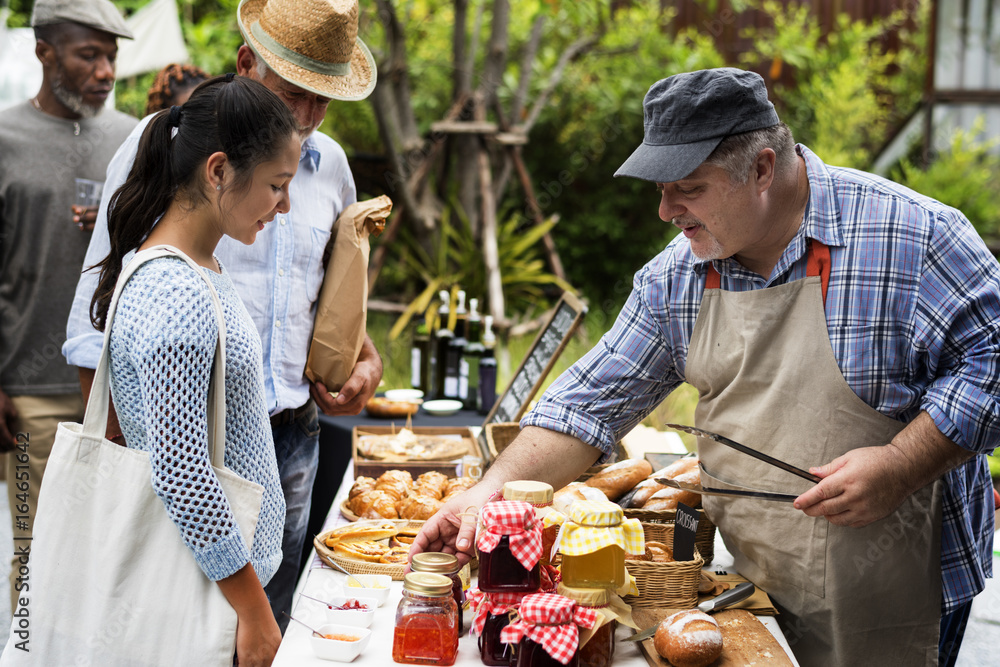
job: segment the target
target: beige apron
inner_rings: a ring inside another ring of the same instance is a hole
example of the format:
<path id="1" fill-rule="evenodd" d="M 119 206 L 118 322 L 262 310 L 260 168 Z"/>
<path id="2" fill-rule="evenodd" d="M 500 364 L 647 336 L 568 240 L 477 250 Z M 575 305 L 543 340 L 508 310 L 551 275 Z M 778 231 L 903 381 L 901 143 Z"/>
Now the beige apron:
<path id="1" fill-rule="evenodd" d="M 797 659 L 803 665 L 936 665 L 941 607 L 940 555 L 941 481 L 914 493 L 893 515 L 862 528 L 838 527 L 821 518 L 811 518 L 784 502 L 703 496 L 704 508 L 720 531 L 740 573 L 767 591 L 782 610 L 779 621 Z M 829 249 L 817 242 L 810 242 L 809 277 L 783 285 L 741 293 L 718 290 L 719 276 L 711 266 L 688 354 L 686 380 L 700 391 L 695 425 L 722 434 L 803 469 L 824 464 L 854 448 L 887 443 L 905 426 L 871 408 L 855 394 L 841 374 L 828 337 L 823 301 L 829 271 Z M 799 494 L 811 487 L 813 483 L 707 439 L 698 439 L 704 487 L 745 488 Z"/>

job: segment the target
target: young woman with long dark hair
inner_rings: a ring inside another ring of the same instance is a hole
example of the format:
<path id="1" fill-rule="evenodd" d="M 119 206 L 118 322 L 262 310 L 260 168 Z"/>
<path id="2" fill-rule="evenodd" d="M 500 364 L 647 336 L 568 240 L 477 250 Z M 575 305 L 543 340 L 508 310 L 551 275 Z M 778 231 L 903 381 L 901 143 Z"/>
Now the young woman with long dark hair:
<path id="1" fill-rule="evenodd" d="M 280 564 L 284 507 L 264 393 L 260 337 L 225 269 L 212 254 L 223 234 L 249 245 L 275 214 L 289 211 L 288 187 L 299 162 L 300 145 L 295 122 L 286 105 L 266 87 L 246 78 L 229 75 L 204 82 L 185 104 L 154 115 L 144 131 L 131 173 L 111 201 L 109 219 L 111 253 L 100 265 L 100 281 L 90 309 L 95 326 L 103 330 L 123 260 L 132 250 L 171 245 L 195 260 L 218 293 L 225 319 L 226 467 L 265 489 L 255 534 L 243 537 L 209 459 L 206 407 L 219 326 L 207 283 L 189 264 L 175 256 L 149 260 L 136 271 L 122 291 L 110 334 L 112 396 L 127 447 L 150 452 L 153 486 L 204 574 L 216 583 L 238 614 L 237 653 L 240 665 L 269 665 L 282 638 L 262 588 Z"/>

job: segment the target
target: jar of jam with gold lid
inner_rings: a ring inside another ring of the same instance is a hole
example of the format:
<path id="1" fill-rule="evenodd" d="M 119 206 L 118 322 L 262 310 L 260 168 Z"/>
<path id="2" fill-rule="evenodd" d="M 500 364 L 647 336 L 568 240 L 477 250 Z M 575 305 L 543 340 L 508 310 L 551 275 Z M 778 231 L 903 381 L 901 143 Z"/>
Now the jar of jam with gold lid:
<path id="1" fill-rule="evenodd" d="M 404 576 L 402 598 L 397 606 L 392 651 L 392 658 L 396 663 L 426 665 L 454 665 L 458 647 L 458 634 L 456 604 L 452 594 L 452 580 L 444 575 L 425 572 L 410 572 Z"/>
<path id="2" fill-rule="evenodd" d="M 484 504 L 480 514 L 481 527 L 476 542 L 479 564 L 478 584 L 481 591 L 492 593 L 504 592 L 515 593 L 530 593 L 538 590 L 540 585 L 540 573 L 539 562 L 542 551 L 541 523 L 536 519 L 534 508 L 525 501 L 497 501 Z"/>
<path id="3" fill-rule="evenodd" d="M 455 555 L 437 552 L 424 552 L 413 556 L 410 562 L 411 572 L 427 572 L 439 574 L 449 577 L 452 582 L 452 593 L 457 609 L 457 625 L 460 635 L 464 630 L 464 615 L 465 595 L 462 580 L 459 574 L 461 568 Z"/>

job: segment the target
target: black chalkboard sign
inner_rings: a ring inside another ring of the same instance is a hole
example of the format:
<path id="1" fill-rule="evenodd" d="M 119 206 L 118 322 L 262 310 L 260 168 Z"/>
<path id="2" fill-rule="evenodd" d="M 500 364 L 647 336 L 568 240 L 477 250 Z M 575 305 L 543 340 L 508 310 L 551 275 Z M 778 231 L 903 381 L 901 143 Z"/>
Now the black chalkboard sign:
<path id="1" fill-rule="evenodd" d="M 586 305 L 571 293 L 564 292 L 548 320 L 540 330 L 526 356 L 506 389 L 496 402 L 483 423 L 484 433 L 486 424 L 519 421 L 543 383 L 571 337 L 575 333 L 587 311 Z"/>

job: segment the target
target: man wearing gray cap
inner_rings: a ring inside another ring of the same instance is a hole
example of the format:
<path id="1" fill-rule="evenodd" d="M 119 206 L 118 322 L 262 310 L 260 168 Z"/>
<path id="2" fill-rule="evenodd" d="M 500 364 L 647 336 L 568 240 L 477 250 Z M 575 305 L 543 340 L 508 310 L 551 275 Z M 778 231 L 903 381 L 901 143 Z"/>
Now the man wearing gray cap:
<path id="1" fill-rule="evenodd" d="M 36 36 L 36 55 L 43 66 L 43 82 L 36 97 L 0 113 L 0 412 L 0 451 L 10 452 L 5 461 L 15 546 L 10 582 L 12 611 L 29 583 L 22 575 L 42 475 L 59 421 L 79 422 L 84 414 L 77 373 L 59 354 L 78 276 L 90 239 L 106 168 L 114 152 L 135 125 L 136 119 L 103 106 L 114 86 L 117 37 L 133 38 L 124 21 L 110 0 L 36 0 L 31 20 Z"/>
<path id="2" fill-rule="evenodd" d="M 634 277 L 634 289 L 613 327 L 588 354 L 558 379 L 521 423 L 523 431 L 488 471 L 482 483 L 443 507 L 416 539 L 414 551 L 449 549 L 469 553 L 475 523 L 460 518 L 468 506 L 482 506 L 491 492 L 513 478 L 541 479 L 560 487 L 612 452 L 615 443 L 685 380 L 699 390 L 696 426 L 728 437 L 813 474 L 813 483 L 706 438 L 699 439 L 702 486 L 740 494 L 750 490 L 785 494 L 788 503 L 743 496 L 703 495 L 704 508 L 723 536 L 739 572 L 766 590 L 782 612 L 778 619 L 801 665 L 954 664 L 973 597 L 991 574 L 992 490 L 984 458 L 1000 437 L 1000 269 L 962 213 L 875 175 L 826 165 L 805 146 L 795 144 L 767 98 L 764 81 L 754 73 L 726 68 L 680 74 L 655 83 L 644 98 L 645 140 L 615 174 L 652 181 L 660 192 L 659 215 L 683 232 Z"/>

